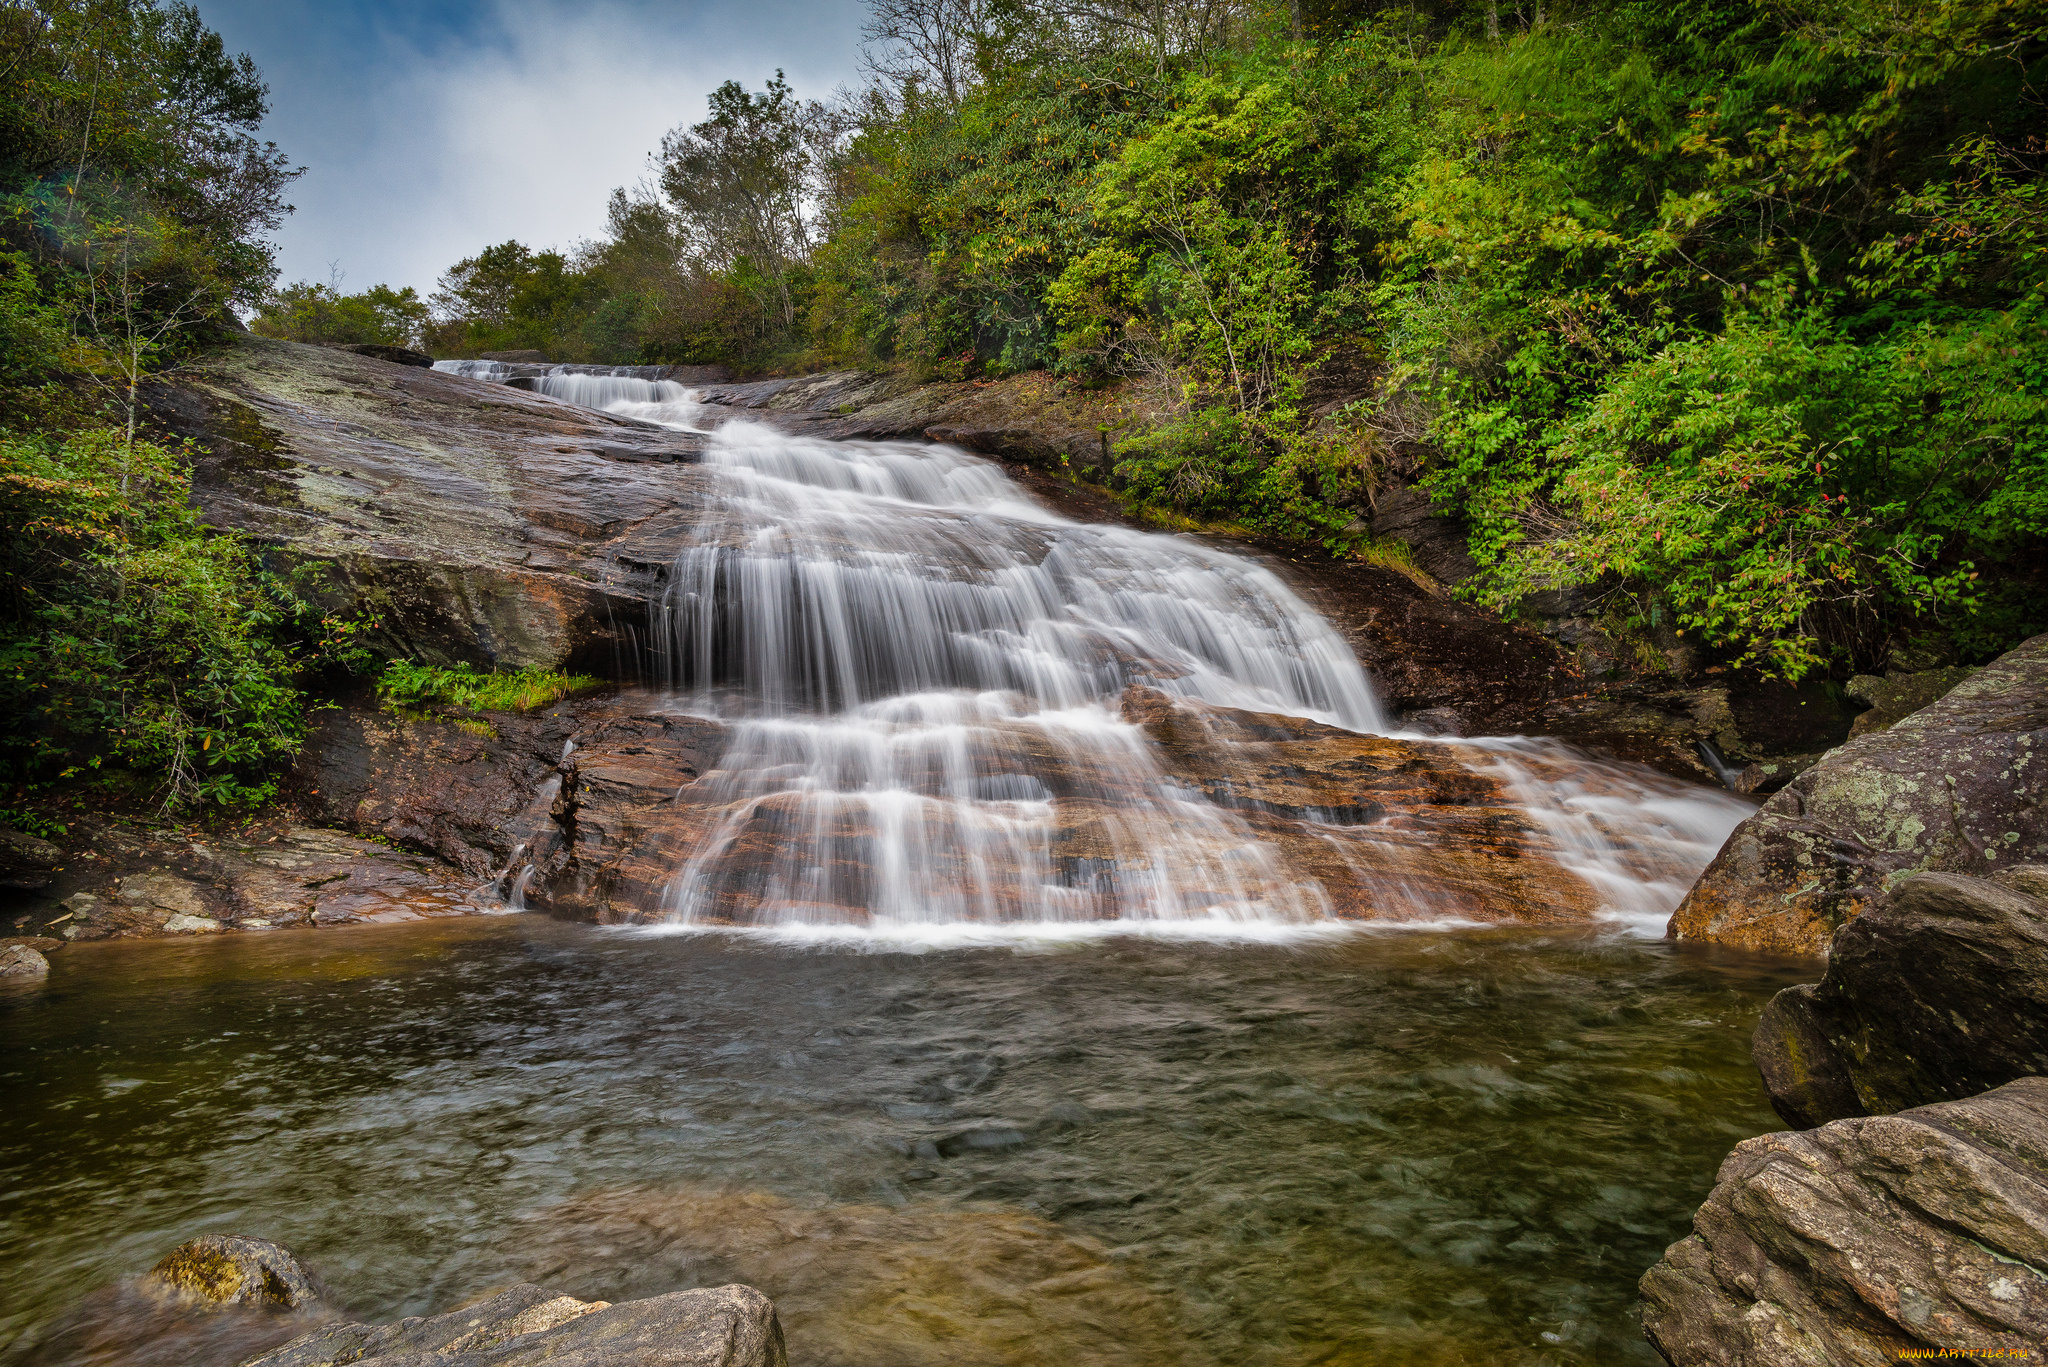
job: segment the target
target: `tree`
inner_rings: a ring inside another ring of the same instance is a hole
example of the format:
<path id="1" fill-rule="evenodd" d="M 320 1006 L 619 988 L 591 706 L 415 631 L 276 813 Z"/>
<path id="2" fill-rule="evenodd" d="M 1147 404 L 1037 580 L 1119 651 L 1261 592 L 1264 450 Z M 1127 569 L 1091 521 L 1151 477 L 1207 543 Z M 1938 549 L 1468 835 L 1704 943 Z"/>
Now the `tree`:
<path id="1" fill-rule="evenodd" d="M 779 70 L 760 94 L 751 93 L 737 81 L 727 81 L 710 95 L 710 118 L 687 129 L 677 128 L 664 137 L 659 157 L 660 184 L 697 264 L 710 270 L 759 280 L 748 289 L 759 299 L 765 329 L 772 321 L 793 329 L 799 310 L 792 276 L 809 258 L 813 247 L 812 221 L 831 153 L 843 136 L 843 122 L 821 103 L 798 100 Z"/>
<path id="2" fill-rule="evenodd" d="M 862 30 L 863 46 L 862 63 L 870 78 L 897 90 L 918 87 L 937 90 L 949 107 L 957 107 L 973 79 L 979 48 L 988 35 L 988 0 L 870 0 L 869 17 Z"/>
<path id="3" fill-rule="evenodd" d="M 231 56 L 191 4 L 135 0 L 16 0 L 0 15 L 0 233 L 0 244 L 29 257 L 48 278 L 79 264 L 81 232 L 103 232 L 116 219 L 174 246 L 185 281 L 157 280 L 159 296 L 178 308 L 197 295 L 207 317 L 218 317 L 232 301 L 255 304 L 274 278 L 273 250 L 267 237 L 291 210 L 281 196 L 298 171 L 255 133 L 267 111 L 267 90 L 247 56 Z"/>
<path id="4" fill-rule="evenodd" d="M 337 286 L 302 282 L 277 288 L 265 300 L 248 326 L 258 335 L 309 343 L 372 344 L 419 347 L 431 312 L 411 286 L 394 291 L 382 283 L 355 294 L 342 294 Z"/>

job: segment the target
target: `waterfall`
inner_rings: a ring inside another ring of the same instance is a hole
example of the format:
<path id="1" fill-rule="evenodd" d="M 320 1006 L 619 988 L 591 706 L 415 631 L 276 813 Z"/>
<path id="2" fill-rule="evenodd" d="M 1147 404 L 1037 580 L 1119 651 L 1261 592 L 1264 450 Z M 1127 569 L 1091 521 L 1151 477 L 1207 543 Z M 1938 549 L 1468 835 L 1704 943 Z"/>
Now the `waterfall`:
<path id="1" fill-rule="evenodd" d="M 435 362 L 432 368 L 440 372 L 490 382 L 501 382 L 510 376 L 510 367 L 504 363 L 486 360 L 441 360 Z"/>
<path id="2" fill-rule="evenodd" d="M 551 368 L 531 381 L 539 393 L 704 434 L 712 495 L 651 616 L 654 672 L 680 705 L 728 723 L 726 750 L 690 791 L 715 816 L 685 850 L 654 914 L 675 925 L 746 924 L 910 934 L 966 925 L 1310 926 L 1328 919 L 1331 871 L 1373 889 L 1373 904 L 1395 920 L 1454 915 L 1458 902 L 1431 875 L 1426 845 L 1377 841 L 1370 825 L 1305 822 L 1330 849 L 1311 875 L 1249 814 L 1179 787 L 1118 704 L 1134 684 L 1202 704 L 1310 719 L 1361 734 L 1389 730 L 1365 673 L 1335 630 L 1266 566 L 1194 538 L 1070 521 L 1038 506 L 991 461 L 940 445 L 810 440 L 739 419 L 711 427 L 685 387 L 656 377 Z M 1635 767 L 1595 764 L 1546 741 L 1498 739 L 1440 743 L 1513 796 L 1557 865 L 1584 880 L 1609 913 L 1644 927 L 1667 912 L 1748 806 Z"/>

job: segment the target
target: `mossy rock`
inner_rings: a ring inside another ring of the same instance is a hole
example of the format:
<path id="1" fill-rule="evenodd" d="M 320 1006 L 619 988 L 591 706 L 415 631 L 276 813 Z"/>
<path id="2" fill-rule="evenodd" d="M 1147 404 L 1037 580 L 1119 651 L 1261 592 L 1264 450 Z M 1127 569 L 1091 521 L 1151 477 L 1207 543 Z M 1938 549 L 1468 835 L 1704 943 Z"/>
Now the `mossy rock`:
<path id="1" fill-rule="evenodd" d="M 209 1235 L 179 1245 L 156 1264 L 147 1275 L 144 1283 L 178 1298 L 204 1304 L 297 1309 L 321 1300 L 318 1288 L 289 1251 L 273 1243 L 243 1236 Z"/>

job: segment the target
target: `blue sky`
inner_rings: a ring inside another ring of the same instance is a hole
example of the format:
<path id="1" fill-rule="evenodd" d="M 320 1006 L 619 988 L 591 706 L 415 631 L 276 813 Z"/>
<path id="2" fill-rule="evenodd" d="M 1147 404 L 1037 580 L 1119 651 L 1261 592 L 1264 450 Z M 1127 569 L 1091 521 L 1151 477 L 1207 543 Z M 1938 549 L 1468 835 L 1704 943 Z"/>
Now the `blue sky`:
<path id="1" fill-rule="evenodd" d="M 288 196 L 298 208 L 279 236 L 284 279 L 326 280 L 334 268 L 351 291 L 380 282 L 429 290 L 442 269 L 481 247 L 515 237 L 533 246 L 567 246 L 600 230 L 609 189 L 637 181 L 666 129 L 703 118 L 707 92 L 729 77 L 756 88 L 779 66 L 802 95 L 822 98 L 856 79 L 861 0 L 686 0 L 647 4 L 631 0 L 198 0 L 203 17 L 233 49 L 251 54 L 272 89 L 272 112 L 263 132 L 308 170 Z"/>

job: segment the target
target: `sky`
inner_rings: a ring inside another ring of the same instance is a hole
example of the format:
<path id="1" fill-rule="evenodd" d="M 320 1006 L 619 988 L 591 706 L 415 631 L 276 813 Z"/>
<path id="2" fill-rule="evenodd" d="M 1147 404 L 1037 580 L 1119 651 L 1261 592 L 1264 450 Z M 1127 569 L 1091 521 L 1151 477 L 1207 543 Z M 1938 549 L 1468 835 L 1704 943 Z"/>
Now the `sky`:
<path id="1" fill-rule="evenodd" d="M 801 96 L 820 98 L 856 80 L 862 0 L 317 0 L 197 0 L 203 17 L 230 47 L 253 57 L 271 89 L 272 110 L 262 132 L 307 171 L 286 196 L 297 207 L 278 236 L 283 280 L 328 281 L 337 271 L 347 292 L 381 283 L 428 292 L 445 268 L 488 245 L 514 237 L 532 247 L 565 247 L 601 231 L 609 190 L 641 180 L 665 130 L 704 118 L 708 92 L 728 78 L 757 89 L 780 67 Z"/>

